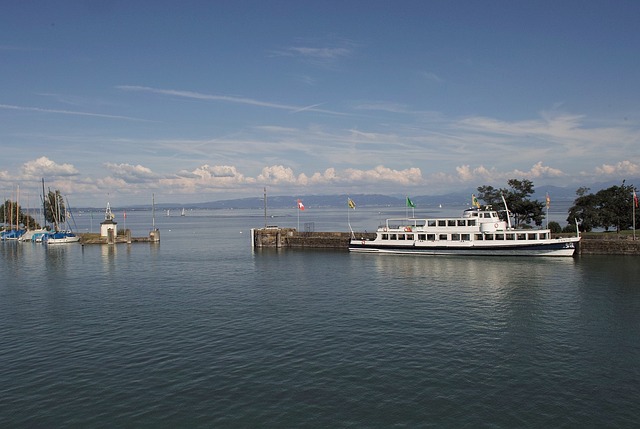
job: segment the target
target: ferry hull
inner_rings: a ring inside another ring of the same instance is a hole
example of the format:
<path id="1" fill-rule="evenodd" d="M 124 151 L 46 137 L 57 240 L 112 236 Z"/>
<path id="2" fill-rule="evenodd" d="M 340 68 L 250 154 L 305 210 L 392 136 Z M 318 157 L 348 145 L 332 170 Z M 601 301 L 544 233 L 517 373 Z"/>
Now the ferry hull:
<path id="1" fill-rule="evenodd" d="M 429 256 L 440 255 L 485 256 L 529 256 L 569 257 L 574 256 L 576 251 L 578 240 L 570 239 L 566 239 L 562 241 L 543 243 L 496 246 L 476 245 L 466 245 L 463 243 L 457 246 L 450 244 L 446 246 L 440 245 L 400 245 L 394 246 L 379 244 L 373 241 L 364 241 L 352 240 L 349 247 L 351 252 L 375 253 L 421 255 Z"/>

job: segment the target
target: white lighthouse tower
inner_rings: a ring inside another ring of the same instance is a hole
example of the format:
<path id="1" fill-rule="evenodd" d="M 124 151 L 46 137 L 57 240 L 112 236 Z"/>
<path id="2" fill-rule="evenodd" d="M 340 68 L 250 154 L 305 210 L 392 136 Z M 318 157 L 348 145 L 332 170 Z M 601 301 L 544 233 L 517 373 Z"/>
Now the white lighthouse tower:
<path id="1" fill-rule="evenodd" d="M 105 215 L 105 220 L 101 224 L 101 231 L 100 236 L 108 238 L 111 236 L 113 240 L 117 236 L 117 222 L 114 221 L 115 217 L 111 210 L 109 202 L 107 205 Z"/>

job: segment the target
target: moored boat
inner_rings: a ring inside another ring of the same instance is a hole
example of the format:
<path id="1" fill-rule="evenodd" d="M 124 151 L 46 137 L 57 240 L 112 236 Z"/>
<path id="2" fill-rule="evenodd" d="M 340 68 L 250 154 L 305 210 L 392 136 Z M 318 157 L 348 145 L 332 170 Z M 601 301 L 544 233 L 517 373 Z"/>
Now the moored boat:
<path id="1" fill-rule="evenodd" d="M 389 253 L 427 255 L 485 255 L 508 256 L 514 255 L 531 256 L 573 256 L 580 240 L 579 233 L 575 237 L 561 238 L 552 238 L 550 229 L 525 229 L 511 228 L 507 221 L 501 220 L 497 212 L 489 208 L 472 208 L 465 210 L 462 217 L 454 218 L 427 218 L 423 219 L 413 218 L 387 219 L 385 223 L 377 229 L 375 238 L 371 240 L 354 237 L 350 240 L 349 250 L 355 252 Z"/>
<path id="2" fill-rule="evenodd" d="M 21 242 L 32 242 L 36 240 L 33 238 L 49 232 L 47 230 L 43 228 L 38 228 L 40 229 L 26 230 L 25 232 L 18 240 Z"/>
<path id="3" fill-rule="evenodd" d="M 54 232 L 46 234 L 42 237 L 42 241 L 47 244 L 51 245 L 56 244 L 62 244 L 78 242 L 80 239 L 80 237 L 70 231 L 57 231 L 59 232 Z"/>

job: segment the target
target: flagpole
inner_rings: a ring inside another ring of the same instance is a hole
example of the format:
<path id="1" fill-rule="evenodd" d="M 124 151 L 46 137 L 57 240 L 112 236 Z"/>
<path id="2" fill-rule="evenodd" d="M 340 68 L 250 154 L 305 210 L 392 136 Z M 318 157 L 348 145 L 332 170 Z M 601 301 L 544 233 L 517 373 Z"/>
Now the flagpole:
<path id="1" fill-rule="evenodd" d="M 549 218 L 549 206 L 547 206 L 546 209 L 546 227 L 548 230 Z"/>
<path id="2" fill-rule="evenodd" d="M 637 197 L 634 190 L 634 195 L 632 199 L 632 206 L 633 226 L 633 239 L 635 242 L 636 238 L 636 231 L 635 212 Z"/>

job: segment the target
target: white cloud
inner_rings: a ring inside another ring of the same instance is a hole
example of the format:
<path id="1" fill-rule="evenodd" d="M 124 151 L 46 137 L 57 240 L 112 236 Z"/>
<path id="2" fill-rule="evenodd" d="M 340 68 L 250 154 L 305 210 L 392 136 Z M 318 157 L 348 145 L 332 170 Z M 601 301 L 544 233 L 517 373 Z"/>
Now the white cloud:
<path id="1" fill-rule="evenodd" d="M 277 184 L 284 183 L 295 184 L 297 183 L 296 178 L 292 169 L 281 165 L 274 165 L 276 166 L 265 167 L 257 178 L 257 181 L 261 183 L 270 183 Z"/>
<path id="2" fill-rule="evenodd" d="M 343 181 L 354 182 L 367 182 L 371 183 L 382 182 L 390 182 L 402 185 L 418 185 L 423 183 L 422 174 L 420 168 L 410 168 L 403 170 L 396 170 L 380 165 L 371 170 L 346 169 L 344 173 Z"/>
<path id="3" fill-rule="evenodd" d="M 152 172 L 152 170 L 141 165 L 134 165 L 123 163 L 119 164 L 105 163 L 105 167 L 111 171 L 114 177 L 130 183 L 142 182 L 146 182 L 150 180 L 154 180 L 159 178 L 159 176 Z"/>
<path id="4" fill-rule="evenodd" d="M 632 175 L 640 175 L 640 167 L 639 165 L 627 160 L 625 160 L 613 165 L 604 164 L 600 166 L 595 168 L 596 174 L 600 176 L 619 176 Z"/>
<path id="5" fill-rule="evenodd" d="M 562 177 L 566 175 L 561 170 L 546 166 L 542 165 L 542 162 L 538 162 L 528 171 L 524 171 L 516 170 L 511 174 L 515 177 L 522 177 L 531 179 L 535 178 L 552 177 Z"/>
<path id="6" fill-rule="evenodd" d="M 480 180 L 483 180 L 494 177 L 496 173 L 494 169 L 490 170 L 486 168 L 482 165 L 473 169 L 468 165 L 464 165 L 456 167 L 457 177 L 460 181 L 465 182 L 472 182 Z"/>
<path id="7" fill-rule="evenodd" d="M 43 177 L 49 178 L 59 176 L 74 176 L 79 174 L 77 169 L 73 165 L 65 163 L 66 164 L 58 164 L 47 157 L 43 156 L 35 160 L 29 161 L 23 164 L 22 169 L 22 174 L 28 178 Z"/>
<path id="8" fill-rule="evenodd" d="M 203 180 L 209 180 L 217 178 L 235 178 L 239 180 L 237 181 L 242 181 L 243 176 L 237 171 L 236 167 L 232 166 L 224 165 L 208 166 L 210 165 L 204 165 L 197 168 L 193 171 L 193 175 Z"/>

